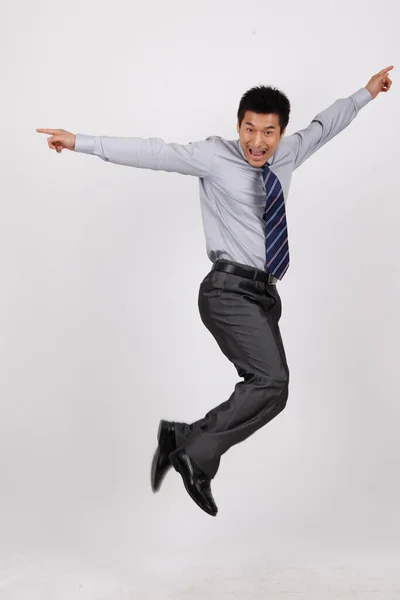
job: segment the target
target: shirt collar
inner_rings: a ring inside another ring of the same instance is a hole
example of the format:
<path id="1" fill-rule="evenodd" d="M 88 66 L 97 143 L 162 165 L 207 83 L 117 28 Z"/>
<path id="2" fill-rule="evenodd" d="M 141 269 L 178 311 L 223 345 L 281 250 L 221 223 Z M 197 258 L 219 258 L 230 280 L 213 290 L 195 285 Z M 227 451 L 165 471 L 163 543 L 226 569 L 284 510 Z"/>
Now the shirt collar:
<path id="1" fill-rule="evenodd" d="M 240 142 L 240 140 L 238 137 L 237 141 L 238 147 L 241 154 L 245 161 L 251 166 L 248 162 L 245 155 Z M 269 166 L 273 164 L 275 153 L 269 158 L 269 159 L 267 163 L 265 163 Z M 261 169 L 264 167 L 259 167 Z M 258 167 L 253 167 L 253 168 L 257 168 Z"/>

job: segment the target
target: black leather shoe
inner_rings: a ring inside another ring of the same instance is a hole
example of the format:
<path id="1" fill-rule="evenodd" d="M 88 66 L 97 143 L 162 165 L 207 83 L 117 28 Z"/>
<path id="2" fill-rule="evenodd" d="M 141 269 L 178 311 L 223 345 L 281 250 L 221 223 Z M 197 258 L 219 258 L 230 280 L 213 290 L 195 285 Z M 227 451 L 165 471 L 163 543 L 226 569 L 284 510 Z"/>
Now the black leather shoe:
<path id="1" fill-rule="evenodd" d="M 218 509 L 213 498 L 211 490 L 211 478 L 202 471 L 199 468 L 186 453 L 183 448 L 179 448 L 169 456 L 170 461 L 177 472 L 181 475 L 187 492 L 198 506 L 213 517 L 217 515 Z"/>
<path id="2" fill-rule="evenodd" d="M 154 493 L 159 491 L 162 482 L 171 465 L 169 458 L 169 454 L 176 450 L 176 443 L 174 423 L 163 420 L 162 419 L 160 422 L 157 436 L 158 440 L 158 445 L 153 458 L 151 468 L 151 486 Z"/>

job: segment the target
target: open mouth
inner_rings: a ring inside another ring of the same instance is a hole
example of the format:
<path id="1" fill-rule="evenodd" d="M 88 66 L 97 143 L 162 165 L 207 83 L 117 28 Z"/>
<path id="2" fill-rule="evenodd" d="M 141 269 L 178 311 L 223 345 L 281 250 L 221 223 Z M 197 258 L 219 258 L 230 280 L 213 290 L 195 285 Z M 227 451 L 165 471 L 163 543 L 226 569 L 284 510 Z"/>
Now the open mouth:
<path id="1" fill-rule="evenodd" d="M 250 148 L 249 147 L 249 151 L 252 157 L 256 160 L 260 160 L 265 156 L 266 152 L 267 151 L 255 151 Z"/>

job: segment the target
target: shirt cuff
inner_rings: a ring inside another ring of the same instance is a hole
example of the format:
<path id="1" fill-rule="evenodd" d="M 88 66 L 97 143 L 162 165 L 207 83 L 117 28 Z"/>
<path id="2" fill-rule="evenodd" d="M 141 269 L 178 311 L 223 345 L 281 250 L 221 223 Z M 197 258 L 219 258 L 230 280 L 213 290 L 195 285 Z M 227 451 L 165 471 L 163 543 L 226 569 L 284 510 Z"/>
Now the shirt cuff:
<path id="1" fill-rule="evenodd" d="M 352 98 L 356 105 L 358 109 L 362 109 L 365 106 L 372 100 L 372 96 L 370 92 L 364 87 L 363 87 L 349 97 Z"/>
<path id="2" fill-rule="evenodd" d="M 93 154 L 95 145 L 95 136 L 92 136 L 80 134 L 76 134 L 75 145 L 74 151 L 87 154 Z"/>

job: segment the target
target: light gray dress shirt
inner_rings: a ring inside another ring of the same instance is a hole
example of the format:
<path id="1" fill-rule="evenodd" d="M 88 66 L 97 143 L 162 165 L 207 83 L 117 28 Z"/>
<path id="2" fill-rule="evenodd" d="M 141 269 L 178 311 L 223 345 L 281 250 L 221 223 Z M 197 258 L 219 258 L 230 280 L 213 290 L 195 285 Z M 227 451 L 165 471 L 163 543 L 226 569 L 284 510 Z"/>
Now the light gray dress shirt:
<path id="1" fill-rule="evenodd" d="M 199 177 L 201 209 L 208 257 L 213 262 L 218 259 L 225 259 L 266 270 L 265 223 L 262 217 L 265 208 L 266 198 L 262 175 L 262 168 L 251 166 L 245 158 L 239 139 L 227 140 L 219 136 L 212 136 L 207 139 L 186 144 L 168 143 L 159 138 L 113 137 L 76 134 L 75 152 L 95 155 L 107 162 L 134 167 L 173 172 Z M 292 173 L 296 169 L 315 152 L 349 125 L 363 107 L 373 99 L 367 88 L 361 88 L 349 97 L 339 99 L 317 115 L 306 128 L 282 138 L 273 155 L 269 160 L 270 167 L 280 181 L 286 203 L 288 196 Z"/>

